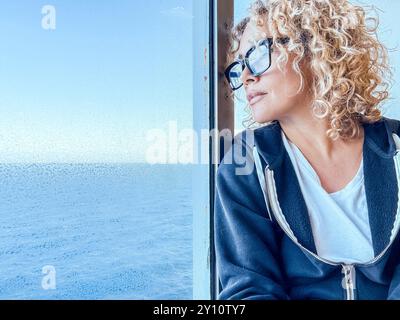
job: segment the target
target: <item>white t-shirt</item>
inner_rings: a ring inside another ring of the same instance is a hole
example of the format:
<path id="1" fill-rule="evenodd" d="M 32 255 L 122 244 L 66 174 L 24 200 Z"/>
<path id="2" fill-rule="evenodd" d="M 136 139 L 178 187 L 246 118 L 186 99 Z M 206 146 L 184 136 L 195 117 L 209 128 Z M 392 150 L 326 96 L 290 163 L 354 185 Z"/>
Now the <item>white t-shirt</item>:
<path id="1" fill-rule="evenodd" d="M 295 170 L 308 211 L 315 243 L 318 255 L 328 260 L 340 263 L 364 263 L 373 259 L 374 255 L 364 184 L 363 163 L 363 159 L 357 173 L 349 183 L 342 189 L 333 193 L 328 193 L 321 185 L 320 179 L 313 168 L 297 146 L 288 140 L 282 129 L 282 138 Z"/>

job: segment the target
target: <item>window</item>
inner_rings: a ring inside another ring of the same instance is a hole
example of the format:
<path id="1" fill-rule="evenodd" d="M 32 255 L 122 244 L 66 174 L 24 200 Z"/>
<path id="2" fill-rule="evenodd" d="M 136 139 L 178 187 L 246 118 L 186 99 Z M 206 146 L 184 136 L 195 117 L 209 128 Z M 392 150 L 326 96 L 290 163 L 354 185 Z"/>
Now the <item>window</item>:
<path id="1" fill-rule="evenodd" d="M 182 0 L 136 2 L 131 0 L 105 1 L 88 0 L 78 4 L 65 0 L 59 0 L 52 5 L 42 1 L 4 0 L 0 12 L 0 173 L 0 288 L 1 299 L 214 299 L 219 289 L 213 245 L 213 199 L 215 188 L 216 158 L 222 158 L 226 140 L 210 137 L 210 131 L 227 129 L 235 134 L 244 129 L 246 99 L 242 91 L 234 101 L 230 97 L 230 90 L 223 76 L 230 26 L 244 16 L 250 3 L 245 0 L 212 0 L 204 1 Z M 382 25 L 380 36 L 391 49 L 399 46 L 395 36 L 400 32 L 395 13 L 399 5 L 390 0 L 380 1 L 369 0 L 362 3 L 378 5 Z M 391 90 L 393 99 L 384 110 L 386 115 L 399 118 L 400 112 L 396 104 L 399 81 L 395 72 L 395 83 Z M 397 53 L 391 50 L 391 58 L 397 71 L 400 62 Z"/>
<path id="2" fill-rule="evenodd" d="M 89 0 L 77 3 L 66 0 L 56 1 L 54 5 L 45 5 L 43 1 L 3 0 L 0 15 L 0 220 L 0 299 L 191 299 L 193 295 L 193 261 L 192 230 L 193 216 L 192 183 L 193 164 L 183 164 L 177 156 L 179 144 L 174 134 L 193 127 L 193 78 L 192 31 L 193 17 L 191 0 L 154 1 L 140 2 L 130 0 L 112 1 Z"/>

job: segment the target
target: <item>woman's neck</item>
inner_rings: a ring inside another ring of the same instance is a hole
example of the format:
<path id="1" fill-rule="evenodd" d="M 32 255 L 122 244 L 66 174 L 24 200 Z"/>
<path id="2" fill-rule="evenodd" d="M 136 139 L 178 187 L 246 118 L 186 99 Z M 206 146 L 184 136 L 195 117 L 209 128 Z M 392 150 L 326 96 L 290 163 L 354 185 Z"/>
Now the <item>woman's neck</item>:
<path id="1" fill-rule="evenodd" d="M 278 120 L 282 129 L 289 140 L 302 150 L 311 152 L 328 161 L 334 159 L 336 154 L 345 148 L 354 145 L 358 145 L 363 138 L 364 132 L 361 126 L 360 135 L 357 139 L 345 140 L 341 138 L 334 140 L 327 136 L 326 132 L 329 128 L 328 120 L 324 119 L 319 119 L 317 118 L 309 112 L 309 114 L 304 113 L 303 115 L 292 116 L 288 116 Z"/>

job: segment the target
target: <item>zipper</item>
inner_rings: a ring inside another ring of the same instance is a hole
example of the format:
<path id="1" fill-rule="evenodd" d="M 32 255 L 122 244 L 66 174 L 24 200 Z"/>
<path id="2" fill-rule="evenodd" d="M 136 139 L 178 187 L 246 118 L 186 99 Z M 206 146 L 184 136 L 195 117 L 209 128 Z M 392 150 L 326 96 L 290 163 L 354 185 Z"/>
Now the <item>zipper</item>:
<path id="1" fill-rule="evenodd" d="M 346 300 L 355 300 L 355 292 L 356 266 L 363 266 L 363 267 L 374 264 L 382 258 L 391 246 L 399 232 L 400 223 L 397 222 L 400 217 L 400 167 L 399 158 L 400 154 L 398 150 L 395 154 L 394 159 L 398 185 L 399 185 L 399 193 L 397 211 L 394 228 L 391 238 L 388 245 L 385 248 L 379 255 L 370 261 L 365 263 L 361 263 L 347 264 L 334 262 L 321 257 L 309 250 L 299 243 L 293 232 L 284 217 L 278 201 L 276 187 L 274 179 L 274 173 L 267 164 L 265 171 L 265 175 L 267 187 L 267 196 L 271 205 L 272 214 L 275 218 L 278 224 L 285 233 L 298 247 L 312 256 L 317 260 L 333 266 L 342 266 L 342 272 L 344 276 L 342 280 L 342 285 L 346 292 Z"/>
<path id="2" fill-rule="evenodd" d="M 342 287 L 345 289 L 346 293 L 346 300 L 355 300 L 356 279 L 355 267 L 351 264 L 347 265 L 345 264 L 343 265 L 342 266 L 342 273 L 344 273 L 344 276 L 342 280 Z"/>

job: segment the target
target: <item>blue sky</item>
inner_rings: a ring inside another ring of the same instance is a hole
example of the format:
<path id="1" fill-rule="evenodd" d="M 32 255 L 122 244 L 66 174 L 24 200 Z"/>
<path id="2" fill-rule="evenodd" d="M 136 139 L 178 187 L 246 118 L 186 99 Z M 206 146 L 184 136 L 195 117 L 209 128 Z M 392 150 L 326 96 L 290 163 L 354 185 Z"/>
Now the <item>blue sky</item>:
<path id="1" fill-rule="evenodd" d="M 164 128 L 169 120 L 176 121 L 180 127 L 191 127 L 192 118 L 192 0 L 157 0 L 143 1 L 121 0 L 88 0 L 82 1 L 56 0 L 51 1 L 23 0 L 2 0 L 0 15 L 0 162 L 130 162 L 143 161 L 143 148 L 146 131 L 151 128 Z M 44 30 L 41 26 L 42 6 L 52 4 L 56 9 L 56 30 Z"/>

